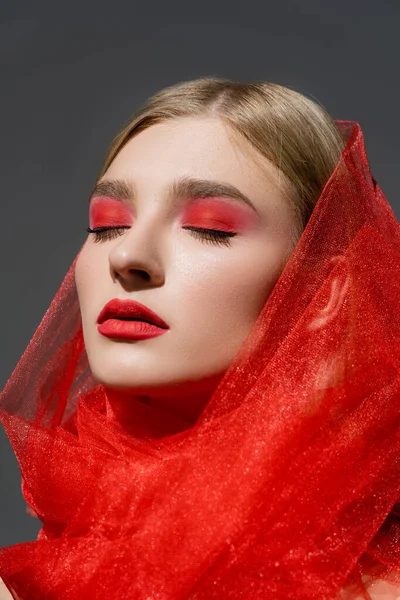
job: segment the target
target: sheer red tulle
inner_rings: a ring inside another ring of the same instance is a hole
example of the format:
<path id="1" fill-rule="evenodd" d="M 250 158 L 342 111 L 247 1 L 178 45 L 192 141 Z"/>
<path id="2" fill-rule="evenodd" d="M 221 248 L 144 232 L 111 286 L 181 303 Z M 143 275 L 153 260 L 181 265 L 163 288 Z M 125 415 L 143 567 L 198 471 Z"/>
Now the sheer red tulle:
<path id="1" fill-rule="evenodd" d="M 370 172 L 359 124 L 338 121 L 347 142 L 338 165 L 324 189 L 301 238 L 248 337 L 195 425 L 180 429 L 169 413 L 134 400 L 124 408 L 116 394 L 93 381 L 84 347 L 74 276 L 75 261 L 0 397 L 0 417 L 21 465 L 24 497 L 43 523 L 38 540 L 0 549 L 0 575 L 10 589 L 24 600 L 132 599 L 143 600 L 191 599 L 348 600 L 362 593 L 369 580 L 379 577 L 400 582 L 400 516 L 396 503 L 400 497 L 400 225 Z"/>

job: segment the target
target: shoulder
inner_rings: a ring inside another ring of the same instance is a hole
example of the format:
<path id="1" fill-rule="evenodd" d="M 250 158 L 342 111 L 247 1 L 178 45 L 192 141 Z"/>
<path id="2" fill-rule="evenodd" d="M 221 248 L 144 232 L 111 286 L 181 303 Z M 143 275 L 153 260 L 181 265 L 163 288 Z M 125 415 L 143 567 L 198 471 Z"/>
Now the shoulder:
<path id="1" fill-rule="evenodd" d="M 13 600 L 17 599 L 21 600 L 19 596 L 17 596 L 14 591 L 14 599 L 13 597 L 5 585 L 2 579 L 0 577 L 0 600 Z"/>
<path id="2" fill-rule="evenodd" d="M 400 600 L 400 583 L 396 584 L 390 583 L 387 581 L 380 579 L 374 581 L 371 585 L 366 588 L 370 596 L 371 600 Z"/>
<path id="3" fill-rule="evenodd" d="M 0 600 L 13 600 L 11 595 L 1 578 L 0 579 Z"/>

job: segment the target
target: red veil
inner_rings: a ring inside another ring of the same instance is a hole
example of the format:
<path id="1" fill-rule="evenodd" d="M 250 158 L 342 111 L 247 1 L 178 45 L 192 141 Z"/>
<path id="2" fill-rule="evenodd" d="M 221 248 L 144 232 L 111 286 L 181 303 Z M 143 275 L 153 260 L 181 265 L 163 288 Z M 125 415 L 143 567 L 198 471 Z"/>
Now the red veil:
<path id="1" fill-rule="evenodd" d="M 250 333 L 196 423 L 180 431 L 168 432 L 168 414 L 137 402 L 117 412 L 114 393 L 93 381 L 84 347 L 74 276 L 75 260 L 37 330 L 0 396 L 0 416 L 21 466 L 24 497 L 43 523 L 38 540 L 0 549 L 0 575 L 10 589 L 24 600 L 129 599 L 145 600 L 216 599 L 325 600 L 354 598 L 369 580 L 380 577 L 400 582 L 400 518 L 395 505 L 400 496 L 400 225 L 370 171 L 358 123 L 338 121 L 348 143 L 322 193 L 303 234 Z"/>

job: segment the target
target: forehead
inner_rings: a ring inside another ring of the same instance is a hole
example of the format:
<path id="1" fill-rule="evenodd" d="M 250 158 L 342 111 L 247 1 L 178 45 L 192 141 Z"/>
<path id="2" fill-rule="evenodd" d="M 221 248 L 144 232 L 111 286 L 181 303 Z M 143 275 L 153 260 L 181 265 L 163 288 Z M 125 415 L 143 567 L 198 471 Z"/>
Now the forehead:
<path id="1" fill-rule="evenodd" d="M 258 152 L 255 147 L 229 125 L 220 119 L 212 117 L 185 118 L 173 119 L 153 125 L 133 137 L 120 151 L 107 170 L 104 176 L 108 179 L 123 177 L 130 180 L 137 192 L 167 186 L 174 177 L 189 177 L 208 178 L 234 185 L 251 199 L 261 213 L 263 208 L 281 210 L 286 197 L 286 193 L 280 171 Z"/>
<path id="2" fill-rule="evenodd" d="M 159 161 L 163 164 L 172 166 L 176 169 L 181 168 L 189 168 L 193 171 L 206 168 L 229 169 L 233 167 L 249 171 L 262 170 L 257 162 L 274 172 L 273 166 L 263 157 L 257 151 L 246 139 L 234 131 L 232 127 L 218 118 L 187 118 L 173 119 L 153 125 L 133 137 L 122 149 L 114 160 L 110 168 L 128 166 L 131 160 L 135 160 L 136 164 L 143 166 L 148 162 Z"/>

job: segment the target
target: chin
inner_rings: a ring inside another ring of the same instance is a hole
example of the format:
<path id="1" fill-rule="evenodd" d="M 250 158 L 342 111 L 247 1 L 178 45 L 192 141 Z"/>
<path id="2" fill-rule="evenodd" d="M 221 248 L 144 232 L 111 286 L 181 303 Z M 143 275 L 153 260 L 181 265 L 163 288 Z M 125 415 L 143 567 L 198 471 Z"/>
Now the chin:
<path id="1" fill-rule="evenodd" d="M 91 367 L 92 372 L 97 382 L 109 388 L 123 390 L 130 390 L 138 393 L 148 389 L 162 385 L 162 381 L 156 381 L 150 370 L 139 372 L 139 368 L 127 368 L 120 364 L 113 365 L 108 363 L 106 367 L 96 366 Z"/>
<path id="2" fill-rule="evenodd" d="M 168 370 L 163 372 L 159 365 L 155 365 L 153 361 L 148 365 L 140 364 L 137 360 L 133 366 L 131 363 L 125 364 L 121 361 L 96 361 L 90 365 L 93 374 L 96 381 L 104 386 L 112 389 L 131 392 L 137 394 L 148 394 L 157 390 L 159 391 L 170 386 L 174 387 L 180 383 L 171 380 L 171 374 Z"/>
<path id="3" fill-rule="evenodd" d="M 225 372 L 229 363 L 215 361 L 200 365 L 204 368 L 199 368 L 199 360 L 190 360 L 187 353 L 172 352 L 149 346 L 145 347 L 129 344 L 112 344 L 108 343 L 100 346 L 95 344 L 86 347 L 89 364 L 96 382 L 112 389 L 129 391 L 136 394 L 150 394 L 164 396 L 197 392 L 208 392 L 216 386 Z"/>
<path id="4" fill-rule="evenodd" d="M 139 395 L 151 395 L 165 397 L 209 391 L 215 387 L 223 376 L 223 373 L 210 375 L 206 373 L 182 373 L 181 369 L 175 378 L 173 371 L 165 365 L 165 369 L 161 369 L 161 365 L 135 365 L 134 367 L 108 361 L 105 365 L 97 363 L 91 366 L 92 373 L 97 383 L 101 384 L 108 388 L 128 392 Z"/>

